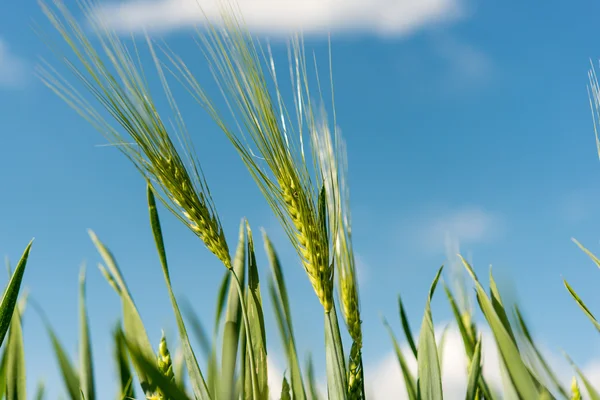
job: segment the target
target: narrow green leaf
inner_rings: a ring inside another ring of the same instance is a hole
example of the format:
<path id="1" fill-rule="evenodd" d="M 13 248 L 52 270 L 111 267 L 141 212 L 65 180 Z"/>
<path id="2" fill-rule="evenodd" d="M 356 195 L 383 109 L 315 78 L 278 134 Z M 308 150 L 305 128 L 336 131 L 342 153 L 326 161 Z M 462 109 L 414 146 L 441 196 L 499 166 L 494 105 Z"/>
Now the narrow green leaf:
<path id="1" fill-rule="evenodd" d="M 508 316 L 503 303 L 498 289 L 492 274 L 492 270 L 490 266 L 489 274 L 490 284 L 490 291 L 491 301 L 494 308 L 500 320 L 503 324 L 505 329 L 509 334 L 514 343 L 518 348 L 518 344 L 509 321 Z"/>
<path id="2" fill-rule="evenodd" d="M 173 368 L 175 379 L 175 383 L 180 387 L 185 387 L 185 379 L 186 373 L 185 362 L 185 358 L 182 349 L 178 348 L 175 353 L 173 359 Z"/>
<path id="3" fill-rule="evenodd" d="M 459 308 L 454 296 L 450 290 L 447 285 L 443 284 L 444 289 L 449 302 L 456 322 L 459 328 L 467 356 L 470 360 L 473 357 L 475 344 L 470 331 L 470 327 L 466 326 L 464 322 Z"/>
<path id="4" fill-rule="evenodd" d="M 417 389 L 417 384 L 414 377 L 409 368 L 407 362 L 403 353 L 391 328 L 391 327 L 385 319 L 383 319 L 383 325 L 387 328 L 388 332 L 393 344 L 394 348 L 403 376 L 409 400 L 418 400 Z"/>
<path id="5" fill-rule="evenodd" d="M 235 382 L 234 376 L 235 372 L 241 321 L 241 304 L 238 289 L 235 284 L 229 286 L 229 291 L 227 301 L 227 305 L 223 335 L 222 348 L 221 370 L 219 382 L 219 398 L 229 399 L 232 395 L 231 392 Z M 233 264 L 233 269 L 242 286 L 245 279 L 245 238 L 244 223 L 243 219 L 240 225 L 238 245 L 235 258 Z"/>
<path id="6" fill-rule="evenodd" d="M 401 322 L 405 336 L 412 351 L 415 358 L 417 358 L 417 349 L 410 326 L 405 310 L 402 300 L 400 295 L 398 295 L 398 302 L 400 317 Z"/>
<path id="7" fill-rule="evenodd" d="M 528 344 L 531 346 L 538 361 L 541 364 L 543 369 L 550 379 L 557 390 L 561 393 L 564 398 L 569 398 L 568 390 L 564 388 L 557 376 L 543 356 L 537 345 L 535 343 L 520 311 L 516 305 L 515 308 L 515 314 L 521 330 Z"/>
<path id="8" fill-rule="evenodd" d="M 19 295 L 19 291 L 25 270 L 29 253 L 33 242 L 33 238 L 27 246 L 20 259 L 16 267 L 4 292 L 0 305 L 0 346 L 2 345 L 10 324 Z"/>
<path id="9" fill-rule="evenodd" d="M 89 234 L 92 241 L 106 264 L 107 270 L 102 267 L 100 269 L 108 278 L 109 282 L 114 287 L 121 298 L 122 305 L 124 334 L 127 338 L 135 343 L 137 349 L 143 353 L 147 359 L 152 359 L 154 356 L 154 352 L 141 318 L 119 268 L 112 254 L 105 245 L 101 242 L 93 231 L 89 230 Z M 141 386 L 146 395 L 151 395 L 150 390 L 152 382 L 146 374 L 141 366 L 132 359 L 134 368 L 138 377 Z"/>
<path id="10" fill-rule="evenodd" d="M 36 391 L 36 393 L 34 399 L 37 400 L 43 400 L 45 392 L 45 385 L 44 381 L 39 381 L 38 384 Z"/>
<path id="11" fill-rule="evenodd" d="M 460 310 L 454 296 L 448 287 L 444 282 L 443 286 L 450 304 L 456 322 L 459 328 L 468 360 L 472 358 L 474 354 L 475 338 L 474 325 L 466 325 Z M 492 400 L 496 398 L 491 391 L 482 374 L 479 378 L 479 386 L 484 398 Z"/>
<path id="12" fill-rule="evenodd" d="M 222 281 L 219 288 L 217 300 L 217 306 L 215 314 L 215 320 L 212 343 L 210 347 L 210 357 L 208 363 L 208 370 L 209 390 L 216 396 L 217 392 L 218 382 L 220 379 L 220 374 L 217 356 L 218 351 L 217 346 L 218 337 L 222 319 L 225 312 L 228 291 L 231 284 L 231 275 L 230 271 L 225 271 Z"/>
<path id="13" fill-rule="evenodd" d="M 583 372 L 573 361 L 569 356 L 565 354 L 565 356 L 572 366 L 576 371 L 584 385 L 587 391 L 590 400 L 600 400 L 600 393 L 596 390 L 594 386 L 588 379 Z"/>
<path id="14" fill-rule="evenodd" d="M 443 268 L 441 266 L 431 286 L 421 327 L 418 344 L 418 377 L 419 375 L 418 385 L 421 398 L 435 400 L 443 400 L 441 374 L 434 329 L 430 305 L 435 289 Z"/>
<path id="15" fill-rule="evenodd" d="M 81 373 L 80 380 L 81 390 L 86 400 L 95 400 L 95 393 L 93 361 L 92 351 L 90 339 L 88 318 L 86 309 L 85 288 L 85 266 L 82 266 L 80 276 L 80 345 L 80 367 Z"/>
<path id="16" fill-rule="evenodd" d="M 218 330 L 221 323 L 221 320 L 225 311 L 227 296 L 228 291 L 230 286 L 231 275 L 229 271 L 225 271 L 224 275 L 219 288 L 217 299 L 217 306 L 215 314 L 215 319 L 214 326 L 216 331 Z"/>
<path id="17" fill-rule="evenodd" d="M 459 255 L 462 262 L 476 285 L 477 297 L 481 309 L 488 322 L 494 336 L 503 361 L 511 380 L 520 396 L 529 399 L 537 398 L 540 394 L 535 384 L 529 371 L 521 358 L 519 351 L 512 338 L 505 328 L 501 320 L 498 316 L 491 302 L 477 278 L 471 266 L 463 257 Z"/>
<path id="18" fill-rule="evenodd" d="M 3 400 L 6 394 L 7 379 L 7 375 L 6 370 L 7 372 L 8 358 L 8 352 L 5 345 L 4 351 L 2 353 L 2 358 L 0 361 L 0 400 Z"/>
<path id="19" fill-rule="evenodd" d="M 266 336 L 258 270 L 256 260 L 252 232 L 248 223 L 246 223 L 248 258 L 248 278 L 247 307 L 248 319 L 252 341 L 255 369 L 249 372 L 256 374 L 256 381 L 258 385 L 258 390 L 259 398 L 268 398 L 268 376 L 267 359 Z"/>
<path id="20" fill-rule="evenodd" d="M 168 292 L 177 323 L 179 334 L 179 338 L 183 347 L 183 352 L 194 393 L 197 398 L 210 399 L 210 397 L 207 386 L 192 348 L 180 310 L 172 289 L 165 248 L 159 218 L 153 193 L 150 185 L 148 185 L 147 192 L 149 210 L 151 226 L 156 245 Z"/>
<path id="21" fill-rule="evenodd" d="M 265 231 L 263 231 L 263 240 L 272 273 L 273 280 L 269 279 L 268 284 L 269 291 L 279 329 L 281 335 L 282 343 L 286 349 L 286 353 L 290 370 L 291 386 L 293 396 L 295 400 L 304 400 L 306 397 L 302 375 L 295 342 L 292 320 L 286 286 L 280 262 L 276 252 L 272 244 Z"/>
<path id="22" fill-rule="evenodd" d="M 10 323 L 9 336 L 7 344 L 8 355 L 7 376 L 7 385 L 6 392 L 7 400 L 27 400 L 26 391 L 26 378 L 25 359 L 23 337 L 21 321 L 21 316 L 17 309 L 12 316 L 12 320 Z"/>
<path id="23" fill-rule="evenodd" d="M 316 400 L 320 399 L 317 385 L 314 374 L 314 368 L 311 356 L 308 354 L 306 362 L 307 364 L 307 379 L 309 399 L 312 400 Z"/>
<path id="24" fill-rule="evenodd" d="M 587 316 L 594 325 L 599 332 L 600 330 L 600 324 L 592 313 L 582 300 L 574 290 L 568 283 L 567 281 L 563 279 L 563 282 L 570 294 Z"/>
<path id="25" fill-rule="evenodd" d="M 181 310 L 187 320 L 188 320 L 191 331 L 200 347 L 204 356 L 208 359 L 211 353 L 211 342 L 210 337 L 196 312 L 193 309 L 189 302 L 184 298 L 181 305 Z"/>
<path id="26" fill-rule="evenodd" d="M 246 349 L 247 359 L 249 363 L 248 367 L 251 371 L 255 371 L 255 358 L 253 353 L 252 336 L 249 334 L 250 330 L 249 320 L 247 310 L 244 301 L 239 302 L 241 308 L 243 324 L 243 331 L 246 342 Z M 238 295 L 240 299 L 244 299 L 245 297 L 243 288 L 234 270 L 231 271 L 235 286 L 238 291 Z M 252 398 L 256 399 L 259 398 L 258 391 L 258 384 L 256 380 L 256 374 L 250 374 L 252 394 Z"/>
<path id="27" fill-rule="evenodd" d="M 469 370 L 467 389 L 466 400 L 476 400 L 478 391 L 478 382 L 482 371 L 481 358 L 481 346 L 482 338 L 481 335 L 476 343 L 474 352 L 473 356 L 470 361 Z"/>
<path id="28" fill-rule="evenodd" d="M 183 304 L 183 312 L 189 321 L 191 330 L 196 339 L 199 344 L 204 356 L 208 361 L 206 383 L 207 381 L 208 390 L 212 397 L 216 396 L 215 392 L 216 384 L 218 377 L 217 353 L 216 344 L 218 332 L 216 327 L 212 342 L 198 315 L 194 311 L 190 305 L 187 302 Z M 229 270 L 225 273 L 229 276 Z"/>
<path id="29" fill-rule="evenodd" d="M 335 302 L 330 311 L 325 313 L 325 335 L 327 383 L 330 399 L 347 399 L 347 375 L 345 365 L 345 358 L 343 352 L 343 346 L 340 335 L 339 326 L 336 313 Z"/>
<path id="30" fill-rule="evenodd" d="M 290 387 L 287 380 L 285 376 L 283 378 L 282 384 L 282 388 L 280 396 L 280 400 L 291 400 L 292 398 L 290 394 Z"/>
<path id="31" fill-rule="evenodd" d="M 44 312 L 37 302 L 32 301 L 32 305 L 42 319 L 48 333 L 59 367 L 65 385 L 70 399 L 73 400 L 78 400 L 80 397 L 80 386 L 79 377 L 74 366 L 73 365 L 69 356 L 57 336 Z"/>
<path id="32" fill-rule="evenodd" d="M 447 335 L 450 325 L 449 324 L 444 327 L 444 328 L 438 344 L 438 350 L 437 348 L 438 354 L 440 367 L 442 372 L 441 372 L 443 375 L 443 359 L 445 348 L 446 343 Z"/>
<path id="33" fill-rule="evenodd" d="M 573 238 L 572 237 L 572 241 L 583 251 L 589 256 L 596 265 L 599 269 L 600 267 L 600 259 L 597 258 L 593 253 L 583 246 L 580 242 Z"/>
<path id="34" fill-rule="evenodd" d="M 121 334 L 122 330 L 121 325 L 117 324 L 116 328 L 113 330 L 114 350 L 114 356 L 117 366 L 120 384 L 119 389 L 119 399 L 125 399 L 123 398 L 134 399 L 135 397 L 135 392 L 133 386 L 133 377 L 130 366 L 129 354 L 128 356 L 126 345 Z"/>

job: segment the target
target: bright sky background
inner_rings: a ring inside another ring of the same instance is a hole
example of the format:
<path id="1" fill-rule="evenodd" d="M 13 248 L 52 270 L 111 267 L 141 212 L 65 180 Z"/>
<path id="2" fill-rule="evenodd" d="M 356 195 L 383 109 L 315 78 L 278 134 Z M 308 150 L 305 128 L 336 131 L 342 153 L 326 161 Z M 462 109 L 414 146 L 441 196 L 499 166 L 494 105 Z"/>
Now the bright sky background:
<path id="1" fill-rule="evenodd" d="M 396 294 L 402 293 L 414 330 L 418 329 L 428 288 L 438 267 L 458 251 L 469 256 L 483 279 L 491 263 L 500 282 L 517 296 L 537 338 L 563 369 L 562 349 L 600 380 L 600 349 L 595 331 L 561 284 L 565 276 L 594 310 L 598 310 L 600 271 L 569 239 L 574 236 L 593 251 L 600 252 L 600 172 L 586 87 L 590 62 L 600 58 L 597 20 L 600 4 L 591 0 L 577 2 L 549 1 L 542 5 L 524 2 L 503 3 L 451 0 L 256 1 L 239 0 L 249 27 L 277 42 L 291 30 L 303 28 L 325 71 L 327 58 L 327 32 L 331 30 L 337 118 L 347 142 L 356 252 L 359 258 L 367 376 L 392 393 L 400 376 L 390 360 L 392 348 L 379 315 L 386 316 L 400 337 Z M 111 331 L 120 314 L 119 300 L 95 267 L 100 260 L 85 231 L 91 227 L 116 255 L 154 343 L 158 344 L 162 326 L 173 342 L 177 334 L 148 224 L 144 180 L 116 149 L 101 146 L 105 139 L 41 84 L 32 72 L 40 56 L 58 63 L 33 30 L 35 23 L 56 38 L 34 0 L 0 5 L 0 254 L 16 262 L 28 241 L 35 236 L 24 284 L 48 314 L 61 339 L 75 358 L 78 334 L 77 287 L 79 266 L 85 259 L 88 265 L 88 297 L 99 399 L 115 394 Z M 240 219 L 247 216 L 258 239 L 263 226 L 274 240 L 284 262 L 301 355 L 311 350 L 323 372 L 323 337 L 321 308 L 304 273 L 271 212 L 227 139 L 184 92 L 176 91 L 230 242 L 234 244 Z M 197 69 L 203 82 L 211 82 L 190 28 L 199 18 L 193 0 L 131 1 L 107 3 L 101 12 L 123 33 L 147 28 L 154 37 L 164 38 Z M 178 220 L 160 208 L 175 291 L 190 300 L 210 330 L 217 287 L 224 271 L 216 258 Z M 29 307 L 24 322 L 30 389 L 44 376 L 51 399 L 62 392 L 54 356 L 39 316 Z M 281 369 L 285 368 L 271 312 L 267 304 L 270 356 Z M 441 290 L 434 301 L 434 318 L 441 330 L 450 315 Z M 448 386 L 462 387 L 456 371 L 462 360 L 446 356 Z M 268 270 L 261 241 L 257 241 L 264 282 Z"/>

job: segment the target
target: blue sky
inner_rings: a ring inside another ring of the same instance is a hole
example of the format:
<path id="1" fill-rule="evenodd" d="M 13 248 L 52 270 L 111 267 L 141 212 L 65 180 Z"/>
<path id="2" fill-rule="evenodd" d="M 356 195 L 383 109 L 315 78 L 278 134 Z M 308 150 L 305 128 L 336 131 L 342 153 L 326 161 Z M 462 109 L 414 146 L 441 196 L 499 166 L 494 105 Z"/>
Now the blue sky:
<path id="1" fill-rule="evenodd" d="M 263 0 L 247 19 L 255 29 L 277 40 L 286 28 L 306 25 L 309 48 L 314 49 L 325 68 L 328 47 L 323 31 L 331 29 L 337 118 L 347 142 L 355 243 L 361 267 L 361 291 L 367 365 L 376 365 L 392 351 L 379 314 L 385 315 L 399 332 L 395 297 L 401 292 L 414 328 L 418 328 L 427 291 L 436 269 L 458 250 L 471 257 L 482 278 L 491 264 L 501 283 L 514 290 L 537 337 L 557 356 L 564 349 L 582 366 L 600 362 L 600 353 L 596 333 L 561 284 L 565 276 L 592 307 L 600 302 L 600 272 L 569 239 L 574 236 L 594 251 L 599 251 L 600 172 L 586 87 L 590 61 L 600 59 L 597 22 L 600 4 L 592 1 L 572 2 L 549 1 L 543 4 L 464 2 L 458 0 L 398 1 L 397 8 L 384 1 L 353 1 L 349 11 L 328 13 L 312 0 L 292 13 Z M 75 356 L 77 335 L 77 286 L 79 265 L 85 260 L 88 266 L 88 297 L 100 398 L 114 394 L 110 330 L 120 315 L 119 301 L 95 267 L 100 260 L 85 231 L 91 227 L 112 250 L 120 263 L 153 341 L 158 344 L 161 326 L 175 340 L 175 328 L 149 228 L 143 179 L 116 149 L 101 146 L 105 139 L 41 84 L 32 72 L 40 56 L 58 63 L 31 27 L 35 24 L 56 38 L 34 0 L 3 4 L 0 14 L 0 184 L 3 193 L 0 211 L 0 253 L 15 262 L 30 239 L 36 237 L 24 283 L 32 295 L 44 307 L 61 339 Z M 322 345 L 320 304 L 268 206 L 225 137 L 184 91 L 176 91 L 228 237 L 233 244 L 241 217 L 248 218 L 257 237 L 263 226 L 272 237 L 283 259 L 290 287 L 300 349 L 319 356 Z M 224 268 L 180 222 L 162 208 L 162 217 L 175 290 L 191 301 L 208 326 L 213 317 L 213 302 Z M 106 7 L 117 29 L 134 31 L 145 24 L 156 37 L 163 37 L 202 72 L 202 58 L 192 39 L 194 14 L 178 11 L 175 0 L 138 3 L 135 9 L 123 0 L 123 8 Z M 29 308 L 24 323 L 30 386 L 45 376 L 51 397 L 62 391 L 48 339 L 38 316 Z M 441 323 L 450 318 L 442 295 L 434 303 L 434 318 Z M 277 353 L 279 341 L 270 313 L 272 356 L 284 360 Z M 261 271 L 268 272 L 259 240 Z"/>

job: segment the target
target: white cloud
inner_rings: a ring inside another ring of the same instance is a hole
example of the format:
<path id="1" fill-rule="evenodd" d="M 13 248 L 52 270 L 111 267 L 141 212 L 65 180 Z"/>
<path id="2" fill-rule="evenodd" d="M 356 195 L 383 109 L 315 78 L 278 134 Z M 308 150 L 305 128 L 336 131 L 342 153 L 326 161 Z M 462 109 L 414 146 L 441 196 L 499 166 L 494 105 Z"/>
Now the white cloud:
<path id="1" fill-rule="evenodd" d="M 424 222 L 423 227 L 419 233 L 419 240 L 423 245 L 431 250 L 437 251 L 448 250 L 458 250 L 459 245 L 470 245 L 487 242 L 497 237 L 504 227 L 503 221 L 497 214 L 487 211 L 480 207 L 471 206 L 439 214 L 430 218 Z"/>
<path id="2" fill-rule="evenodd" d="M 456 326 L 452 325 L 448 330 L 443 354 L 442 371 L 442 382 L 445 400 L 459 400 L 464 399 L 467 383 L 467 364 L 460 332 Z M 395 354 L 391 353 L 374 364 L 366 366 L 365 375 L 369 397 L 375 400 L 403 400 L 408 398 L 400 369 Z M 487 381 L 492 388 L 498 391 L 502 391 L 502 379 L 500 369 L 500 358 L 491 332 L 487 329 L 481 330 L 482 338 L 482 358 L 484 373 Z M 542 348 L 542 353 L 557 375 L 563 379 L 563 383 L 568 389 L 573 372 L 569 367 L 565 359 L 552 352 Z M 589 362 L 583 370 L 590 382 L 600 382 L 600 360 Z M 413 357 L 407 359 L 411 371 L 416 375 L 417 365 Z M 444 325 L 438 325 L 435 330 L 438 343 L 442 333 Z M 405 355 L 412 355 L 408 345 L 404 342 L 401 347 Z M 580 381 L 580 387 L 583 394 L 587 393 Z"/>
<path id="3" fill-rule="evenodd" d="M 276 360 L 272 357 L 268 355 L 267 358 L 267 376 L 269 388 L 269 397 L 272 399 L 278 399 L 281 393 L 282 384 L 283 378 L 283 371 Z"/>
<path id="4" fill-rule="evenodd" d="M 436 340 L 439 345 L 445 327 L 447 329 L 441 367 L 444 398 L 448 400 L 464 400 L 467 384 L 467 361 L 460 332 L 455 324 L 436 324 L 435 331 Z M 368 398 L 376 400 L 408 400 L 403 378 L 395 353 L 391 352 L 373 363 L 366 363 L 365 368 L 366 393 Z M 482 337 L 482 353 L 483 373 L 491 389 L 501 393 L 503 385 L 500 364 L 500 358 L 491 331 L 486 327 L 479 330 Z M 563 385 L 568 389 L 574 372 L 564 357 L 555 352 L 549 350 L 538 343 L 541 352 L 552 369 L 562 381 Z M 271 399 L 279 398 L 283 376 L 283 370 L 280 362 L 268 355 L 268 377 Z M 600 390 L 600 360 L 591 360 L 582 369 L 587 378 Z M 407 343 L 403 341 L 399 346 L 405 355 L 407 364 L 415 377 L 417 373 L 417 364 Z M 326 383 L 325 378 L 318 379 L 321 394 L 326 393 Z M 582 382 L 578 380 L 582 394 L 587 394 Z"/>
<path id="5" fill-rule="evenodd" d="M 272 34 L 285 34 L 295 31 L 301 30 L 306 34 L 321 34 L 334 31 L 359 31 L 388 36 L 403 36 L 419 30 L 426 26 L 457 20 L 464 15 L 462 0 L 236 0 L 234 4 L 241 11 L 246 25 L 252 30 Z M 213 21 L 218 20 L 220 13 L 216 0 L 131 0 L 124 2 L 114 2 L 103 4 L 96 13 L 113 28 L 119 31 L 140 31 L 144 29 L 159 31 L 169 31 L 175 29 L 188 27 L 204 22 L 206 17 Z"/>
<path id="6" fill-rule="evenodd" d="M 0 37 L 0 87 L 14 87 L 18 86 L 23 82 L 25 63 L 18 57 L 11 52 L 7 43 Z"/>
<path id="7" fill-rule="evenodd" d="M 491 76 L 493 65 L 490 59 L 485 53 L 473 46 L 463 41 L 457 39 L 449 35 L 441 35 L 435 37 L 433 44 L 433 49 L 437 56 L 443 59 L 448 69 L 448 74 L 451 79 L 446 79 L 446 85 L 451 89 L 459 89 L 464 90 L 466 85 L 473 85 L 478 86 L 483 83 Z"/>
<path id="8" fill-rule="evenodd" d="M 442 359 L 442 382 L 445 400 L 464 399 L 467 379 L 467 364 L 460 332 L 453 324 L 447 331 Z M 373 399 L 378 400 L 396 399 L 401 400 L 408 399 L 400 368 L 395 354 L 391 353 L 375 365 L 367 366 L 365 370 L 365 378 L 367 382 L 367 389 Z M 483 356 L 484 374 L 490 385 L 500 388 L 501 382 L 498 353 L 491 334 L 487 331 L 482 331 L 483 343 L 482 352 Z M 410 356 L 408 360 L 409 367 L 416 376 L 417 364 L 414 358 Z M 444 325 L 439 325 L 436 329 L 436 338 L 438 342 L 441 337 Z M 411 355 L 409 346 L 405 343 L 400 346 L 405 355 Z"/>

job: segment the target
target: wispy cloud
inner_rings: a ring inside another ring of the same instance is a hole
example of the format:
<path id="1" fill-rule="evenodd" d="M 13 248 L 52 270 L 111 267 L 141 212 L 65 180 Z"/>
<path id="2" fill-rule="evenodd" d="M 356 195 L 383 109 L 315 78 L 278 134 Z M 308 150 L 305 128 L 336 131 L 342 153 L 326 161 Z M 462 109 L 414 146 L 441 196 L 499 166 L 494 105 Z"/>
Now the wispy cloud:
<path id="1" fill-rule="evenodd" d="M 306 34 L 320 34 L 343 31 L 364 32 L 388 36 L 401 36 L 413 33 L 427 26 L 455 21 L 464 15 L 462 0 L 237 0 L 235 4 L 243 15 L 245 24 L 252 30 L 275 35 L 301 30 Z M 106 3 L 97 8 L 97 15 L 118 31 L 139 31 L 143 30 L 166 31 L 189 27 L 206 21 L 206 16 L 210 20 L 218 20 L 220 13 L 216 0 L 128 0 L 130 1 Z"/>
<path id="2" fill-rule="evenodd" d="M 489 57 L 482 51 L 474 46 L 466 42 L 449 35 L 441 35 L 435 37 L 433 41 L 433 50 L 436 55 L 444 61 L 447 69 L 448 75 L 451 79 L 446 79 L 446 84 L 449 89 L 459 89 L 464 90 L 465 86 L 480 85 L 485 82 L 492 74 L 493 64 Z"/>
<path id="3" fill-rule="evenodd" d="M 440 252 L 451 250 L 458 250 L 460 244 L 468 246 L 491 241 L 498 236 L 504 229 L 504 223 L 501 217 L 495 213 L 488 211 L 481 207 L 477 206 L 469 206 L 461 208 L 434 214 L 420 223 L 422 227 L 418 235 L 418 239 L 423 247 L 431 251 Z"/>
<path id="4" fill-rule="evenodd" d="M 12 52 L 7 43 L 1 36 L 0 38 L 0 88 L 12 88 L 19 87 L 24 82 L 25 76 L 24 70 L 25 68 L 25 62 Z"/>

